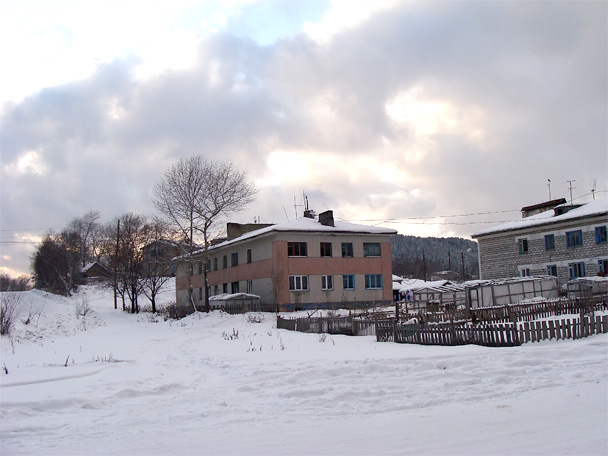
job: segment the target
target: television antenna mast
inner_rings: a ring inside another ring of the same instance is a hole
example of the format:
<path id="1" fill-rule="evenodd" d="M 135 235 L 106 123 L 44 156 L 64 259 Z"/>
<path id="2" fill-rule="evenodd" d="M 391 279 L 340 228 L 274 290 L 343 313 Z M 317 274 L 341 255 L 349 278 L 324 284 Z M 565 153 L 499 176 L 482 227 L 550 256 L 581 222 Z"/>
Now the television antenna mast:
<path id="1" fill-rule="evenodd" d="M 576 181 L 577 180 L 567 180 L 567 181 L 569 184 L 569 191 L 570 195 L 571 205 L 573 204 L 573 200 L 572 191 L 573 190 L 572 183 Z"/>
<path id="2" fill-rule="evenodd" d="M 597 179 L 594 178 L 593 180 L 593 184 L 591 189 L 592 197 L 593 195 L 593 200 L 595 200 L 595 193 L 597 185 Z"/>
<path id="3" fill-rule="evenodd" d="M 548 185 L 549 195 L 549 201 L 552 201 L 551 194 L 551 179 L 547 179 L 548 182 L 547 187 Z"/>

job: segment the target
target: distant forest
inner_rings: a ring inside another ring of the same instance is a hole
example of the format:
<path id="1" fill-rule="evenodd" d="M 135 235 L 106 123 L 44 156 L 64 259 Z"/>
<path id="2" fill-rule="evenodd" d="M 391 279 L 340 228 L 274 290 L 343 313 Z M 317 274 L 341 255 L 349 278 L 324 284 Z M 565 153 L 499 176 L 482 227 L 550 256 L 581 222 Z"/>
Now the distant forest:
<path id="1" fill-rule="evenodd" d="M 393 274 L 411 278 L 425 279 L 425 271 L 427 280 L 431 280 L 438 272 L 451 271 L 449 279 L 461 281 L 464 262 L 464 279 L 468 280 L 478 278 L 478 246 L 476 242 L 461 238 L 445 238 L 409 236 L 398 234 L 391 237 L 391 245 Z"/>

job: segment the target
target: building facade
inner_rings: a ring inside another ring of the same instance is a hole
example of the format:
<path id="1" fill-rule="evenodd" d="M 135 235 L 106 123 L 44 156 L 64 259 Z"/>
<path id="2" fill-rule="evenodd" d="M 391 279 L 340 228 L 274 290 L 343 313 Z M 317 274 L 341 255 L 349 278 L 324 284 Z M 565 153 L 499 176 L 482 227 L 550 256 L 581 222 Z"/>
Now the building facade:
<path id="1" fill-rule="evenodd" d="M 608 246 L 607 242 L 608 200 L 604 199 L 577 206 L 561 204 L 550 210 L 527 217 L 515 222 L 508 223 L 475 233 L 471 236 L 478 241 L 479 247 L 480 279 L 498 279 L 518 276 L 549 275 L 557 277 L 561 284 L 578 277 L 605 275 L 608 270 Z"/>
<path id="2" fill-rule="evenodd" d="M 318 219 L 306 217 L 282 224 L 272 225 L 252 230 L 234 230 L 238 235 L 218 244 L 209 247 L 207 264 L 209 295 L 214 296 L 226 293 L 250 293 L 260 296 L 262 305 L 284 311 L 319 308 L 330 308 L 392 302 L 392 267 L 390 245 L 390 237 L 396 230 L 334 221 L 332 212 L 328 211 L 319 215 Z M 195 263 L 194 274 L 191 280 L 195 304 L 200 310 L 204 305 L 205 288 L 203 270 L 206 264 L 201 251 L 194 255 Z M 181 306 L 188 306 L 188 263 L 183 261 L 178 264 L 176 283 L 177 303 Z"/>

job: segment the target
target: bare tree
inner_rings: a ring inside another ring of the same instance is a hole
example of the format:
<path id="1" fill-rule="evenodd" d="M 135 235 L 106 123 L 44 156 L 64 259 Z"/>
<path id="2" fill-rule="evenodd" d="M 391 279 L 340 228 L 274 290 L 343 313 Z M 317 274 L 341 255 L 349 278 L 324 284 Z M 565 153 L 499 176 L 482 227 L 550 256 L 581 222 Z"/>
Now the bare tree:
<path id="1" fill-rule="evenodd" d="M 77 234 L 79 241 L 79 247 L 82 266 L 83 267 L 90 261 L 95 258 L 94 253 L 95 247 L 96 247 L 94 242 L 97 237 L 97 232 L 99 229 L 99 220 L 100 216 L 99 211 L 89 211 L 81 217 L 75 218 L 68 224 L 66 231 Z"/>
<path id="2" fill-rule="evenodd" d="M 197 240 L 202 244 L 201 248 L 204 259 L 203 264 L 203 271 L 205 287 L 205 311 L 209 312 L 207 269 L 208 265 L 208 249 L 214 229 L 222 218 L 245 208 L 252 200 L 256 192 L 254 185 L 246 178 L 246 173 L 239 170 L 231 163 L 209 161 L 200 156 L 182 159 L 168 170 L 154 189 L 154 203 L 156 208 L 164 218 L 187 242 L 188 249 L 183 260 L 187 263 L 188 291 L 189 301 L 196 312 L 196 308 L 192 295 L 193 255 Z"/>
<path id="3" fill-rule="evenodd" d="M 155 248 L 147 252 L 144 250 L 144 255 L 150 255 L 144 259 L 144 264 L 142 278 L 142 290 L 151 303 L 153 313 L 157 312 L 156 305 L 156 298 L 160 291 L 171 278 L 172 274 L 172 262 L 160 253 L 158 246 L 165 242 L 169 242 L 166 235 L 167 230 L 165 225 L 161 223 L 156 223 L 153 227 L 150 242 L 156 244 Z"/>

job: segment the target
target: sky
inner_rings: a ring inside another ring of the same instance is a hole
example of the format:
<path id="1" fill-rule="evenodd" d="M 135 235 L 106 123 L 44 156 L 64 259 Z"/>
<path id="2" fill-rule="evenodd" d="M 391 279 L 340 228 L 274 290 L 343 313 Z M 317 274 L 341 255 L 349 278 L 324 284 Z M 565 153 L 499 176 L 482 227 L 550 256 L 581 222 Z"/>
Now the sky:
<path id="1" fill-rule="evenodd" d="M 71 219 L 97 209 L 103 222 L 130 211 L 153 216 L 152 187 L 178 159 L 199 154 L 211 160 L 230 161 L 247 172 L 259 190 L 254 202 L 230 221 L 273 223 L 302 216 L 303 194 L 316 212 L 332 209 L 337 219 L 393 228 L 406 235 L 466 237 L 493 224 L 521 218 L 520 208 L 562 196 L 580 203 L 605 196 L 608 189 L 607 2 L 532 2 L 271 1 L 237 0 L 215 1 L 7 1 L 0 3 L 0 155 L 0 269 L 12 275 L 29 273 L 29 259 L 39 239 L 51 229 L 59 232 Z"/>

